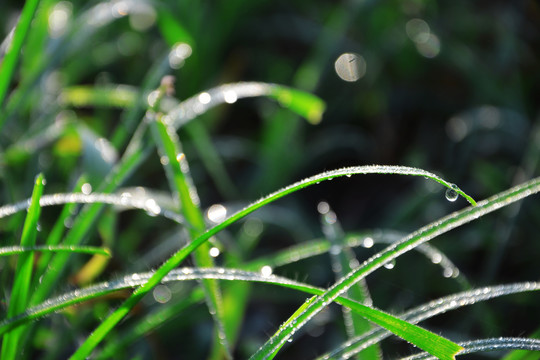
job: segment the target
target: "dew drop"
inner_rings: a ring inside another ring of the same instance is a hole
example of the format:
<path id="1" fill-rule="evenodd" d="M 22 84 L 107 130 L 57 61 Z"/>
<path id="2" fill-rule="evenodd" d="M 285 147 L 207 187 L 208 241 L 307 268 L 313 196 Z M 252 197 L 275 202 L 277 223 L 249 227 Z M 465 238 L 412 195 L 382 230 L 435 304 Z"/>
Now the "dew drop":
<path id="1" fill-rule="evenodd" d="M 443 271 L 443 275 L 445 278 L 449 278 L 452 277 L 453 273 L 454 273 L 452 269 L 453 268 L 445 268 Z"/>
<path id="2" fill-rule="evenodd" d="M 86 183 L 82 185 L 81 190 L 83 194 L 88 195 L 92 192 L 92 188 L 91 184 L 87 183 Z"/>
<path id="3" fill-rule="evenodd" d="M 366 248 L 370 248 L 374 245 L 374 241 L 373 238 L 369 237 L 365 237 L 362 242 L 362 246 Z"/>
<path id="4" fill-rule="evenodd" d="M 389 270 L 394 268 L 396 264 L 395 260 L 392 260 L 392 261 L 385 264 L 384 267 Z"/>
<path id="5" fill-rule="evenodd" d="M 266 277 L 271 276 L 273 271 L 272 267 L 271 267 L 268 265 L 264 265 L 260 270 L 263 276 Z"/>
<path id="6" fill-rule="evenodd" d="M 445 193 L 445 196 L 447 200 L 453 202 L 457 200 L 458 196 L 458 192 L 456 191 L 457 187 L 457 186 L 453 184 L 452 187 L 447 189 Z"/>
<path id="7" fill-rule="evenodd" d="M 291 338 L 290 338 L 286 341 L 290 343 L 294 340 Z"/>

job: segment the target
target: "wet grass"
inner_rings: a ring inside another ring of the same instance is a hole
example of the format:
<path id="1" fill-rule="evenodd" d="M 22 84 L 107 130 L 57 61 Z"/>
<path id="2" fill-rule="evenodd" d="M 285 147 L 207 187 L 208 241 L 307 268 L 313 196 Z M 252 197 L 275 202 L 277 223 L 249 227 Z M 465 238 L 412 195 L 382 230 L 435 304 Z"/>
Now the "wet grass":
<path id="1" fill-rule="evenodd" d="M 538 208 L 535 194 L 540 191 L 540 178 L 534 178 L 538 153 L 533 126 L 529 147 L 523 147 L 519 172 L 509 184 L 495 167 L 478 161 L 469 173 L 428 166 L 413 149 L 395 165 L 368 165 L 339 156 L 327 163 L 324 156 L 342 147 L 358 150 L 365 129 L 352 131 L 339 122 L 345 85 L 332 83 L 324 74 L 337 56 L 332 40 L 344 36 L 362 7 L 348 5 L 330 7 L 322 31 L 293 70 L 287 57 L 264 63 L 270 68 L 268 82 L 242 81 L 253 76 L 234 68 L 243 61 L 220 64 L 218 59 L 231 39 L 247 40 L 234 29 L 238 22 L 247 26 L 243 12 L 262 17 L 270 4 L 234 1 L 213 12 L 198 5 L 122 1 L 81 4 L 46 0 L 26 2 L 9 46 L 4 46 L 0 75 L 0 181 L 1 185 L 0 228 L 4 241 L 0 249 L 2 276 L 1 358 L 174 358 L 180 353 L 187 358 L 343 358 L 376 359 L 411 354 L 407 342 L 425 352 L 411 358 L 453 359 L 461 354 L 508 350 L 507 359 L 525 358 L 540 350 L 533 325 L 506 323 L 488 301 L 503 297 L 529 315 L 537 310 L 535 275 L 509 279 L 501 258 L 513 234 L 526 250 L 519 252 L 521 264 L 535 264 L 536 246 L 530 243 Z M 478 129 L 509 139 L 526 126 L 514 112 L 486 107 L 449 119 L 445 128 L 462 152 L 468 132 Z M 458 314 L 472 304 L 475 315 L 461 319 L 458 324 L 438 322 L 436 317 L 450 311 Z M 402 276 L 413 298 L 385 293 L 385 288 L 398 282 L 394 276 Z M 487 252 L 482 281 L 468 262 L 479 250 Z M 367 70 L 349 69 L 348 76 L 367 77 L 376 54 L 366 52 Z M 438 55 L 415 37 L 415 51 L 426 58 Z M 372 105 L 360 103 L 366 117 L 377 98 L 366 89 Z M 356 199 L 343 208 L 335 196 L 338 189 L 345 199 Z M 383 340 L 392 335 L 405 340 L 397 345 Z M 484 238 L 497 238 L 496 246 L 480 242 Z M 481 144 L 484 139 L 472 136 L 469 145 Z M 497 215 L 498 228 L 485 227 Z M 368 220 L 350 224 L 361 215 Z M 372 8 L 377 15 L 385 6 Z"/>

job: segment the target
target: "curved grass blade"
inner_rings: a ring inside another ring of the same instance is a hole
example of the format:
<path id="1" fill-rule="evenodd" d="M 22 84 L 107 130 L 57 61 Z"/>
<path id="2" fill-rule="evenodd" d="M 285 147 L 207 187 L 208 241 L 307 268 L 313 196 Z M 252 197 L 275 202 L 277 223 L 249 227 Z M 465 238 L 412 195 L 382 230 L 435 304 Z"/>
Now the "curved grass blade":
<path id="1" fill-rule="evenodd" d="M 0 247 L 0 256 L 8 256 L 26 253 L 35 252 L 62 252 L 77 253 L 95 255 L 101 255 L 109 257 L 112 256 L 111 251 L 106 248 L 90 246 L 71 246 L 53 245 L 48 246 L 38 246 L 24 247 L 20 246 Z"/>
<path id="2" fill-rule="evenodd" d="M 162 265 L 146 283 L 136 289 L 132 294 L 121 306 L 99 325 L 96 329 L 79 348 L 73 356 L 74 360 L 86 358 L 112 328 L 148 293 L 172 270 L 180 264 L 191 252 L 204 243 L 211 237 L 226 227 L 267 204 L 296 191 L 324 180 L 330 180 L 336 177 L 358 174 L 371 174 L 375 173 L 420 176 L 431 179 L 455 190 L 454 185 L 431 173 L 420 169 L 396 166 L 374 166 L 369 166 L 345 168 L 327 172 L 305 179 L 273 193 L 263 198 L 229 217 L 219 224 L 210 229 L 174 254 Z M 472 198 L 457 188 L 457 192 L 476 204 Z"/>
<path id="3" fill-rule="evenodd" d="M 521 338 L 502 337 L 500 338 L 494 338 L 477 340 L 461 343 L 464 349 L 460 355 L 483 352 L 506 350 L 518 350 L 540 351 L 540 339 Z M 425 353 L 421 353 L 410 357 L 402 358 L 402 360 L 436 360 L 436 358 Z"/>
<path id="4" fill-rule="evenodd" d="M 28 322 L 34 321 L 72 305 L 74 305 L 109 294 L 115 291 L 138 286 L 151 278 L 152 272 L 128 274 L 122 278 L 95 285 L 82 289 L 69 292 L 50 299 L 39 305 L 29 308 L 21 315 L 0 322 L 0 335 Z M 456 294 L 435 300 L 411 310 L 399 316 L 401 318 L 409 322 L 415 323 L 451 310 L 497 297 L 529 291 L 540 291 L 540 282 L 529 282 L 480 288 Z M 172 271 L 163 279 L 162 283 L 198 280 L 204 278 L 217 279 L 229 281 L 245 281 L 265 283 L 286 287 L 314 295 L 322 294 L 324 290 L 289 279 L 274 275 L 264 275 L 260 272 L 254 272 L 234 269 L 212 268 L 180 268 Z M 364 348 L 387 337 L 392 333 L 379 328 L 363 336 L 363 340 L 371 338 L 370 344 L 364 344 Z M 356 352 L 345 353 L 353 344 L 348 342 L 342 346 L 342 351 L 336 351 L 321 357 L 325 359 L 337 357 L 346 358 L 353 356 Z M 195 290 L 192 300 L 197 302 L 203 298 L 204 294 Z M 154 326 L 162 322 L 165 317 L 161 315 L 156 315 Z M 347 299 L 338 296 L 336 302 L 348 306 Z M 151 324 L 145 324 L 144 320 L 141 324 L 142 335 Z M 170 311 L 165 309 L 165 313 L 170 314 Z"/>
<path id="5" fill-rule="evenodd" d="M 18 59 L 23 45 L 31 25 L 40 0 L 28 0 L 24 5 L 17 25 L 14 32 L 12 40 L 5 55 L 0 64 L 0 108 L 3 105 L 8 89 L 11 80 L 13 76 Z M 0 117 L 0 129 L 2 128 L 3 124 Z"/>
<path id="6" fill-rule="evenodd" d="M 326 105 L 320 98 L 308 92 L 298 90 L 282 86 L 274 85 L 272 90 L 270 96 L 279 102 L 283 106 L 303 117 L 312 124 L 318 124 L 321 120 Z"/>
<path id="7" fill-rule="evenodd" d="M 19 255 L 16 267 L 14 281 L 10 300 L 7 311 L 7 316 L 12 317 L 23 312 L 27 306 L 30 288 L 32 281 L 32 274 L 34 258 L 33 253 L 24 252 Z M 36 241 L 38 221 L 41 210 L 39 203 L 43 190 L 45 181 L 42 173 L 36 177 L 30 205 L 24 224 L 21 240 L 21 247 L 33 247 Z M 15 359 L 18 352 L 18 345 L 24 332 L 24 328 L 20 328 L 13 332 L 4 336 L 2 346 L 1 355 L 2 359 Z"/>
<path id="8" fill-rule="evenodd" d="M 152 216 L 162 216 L 180 224 L 186 223 L 183 217 L 169 210 L 160 207 L 151 197 L 141 196 L 134 197 L 129 194 L 117 194 L 95 193 L 88 194 L 78 193 L 56 193 L 58 194 L 43 195 L 40 200 L 40 206 L 42 207 L 66 204 L 108 204 L 117 206 L 123 208 L 130 208 L 143 210 Z M 30 203 L 28 199 L 17 203 L 0 207 L 0 219 L 28 209 Z"/>
<path id="9" fill-rule="evenodd" d="M 189 226 L 187 230 L 192 240 L 203 234 L 206 228 L 204 216 L 199 207 L 199 199 L 190 174 L 189 167 L 174 128 L 163 123 L 162 115 L 156 114 L 156 120 L 152 121 L 150 126 L 161 156 L 165 156 L 168 160 L 164 165 L 171 189 Z M 231 351 L 225 331 L 224 320 L 224 311 L 219 283 L 211 279 L 206 279 L 201 282 L 205 290 L 207 303 L 210 312 L 213 316 L 216 325 L 217 337 L 216 342 L 221 348 L 227 358 L 232 359 Z M 209 253 L 210 245 L 205 243 L 193 252 L 195 263 L 200 267 L 210 268 L 215 266 L 214 262 Z"/>
<path id="10" fill-rule="evenodd" d="M 319 98 L 309 93 L 275 84 L 256 82 L 237 82 L 239 83 L 225 84 L 198 94 L 184 101 L 167 114 L 167 122 L 176 128 L 182 126 L 199 115 L 218 105 L 226 103 L 233 103 L 242 98 L 251 97 L 267 96 L 276 99 L 281 105 L 305 118 L 310 122 L 315 124 L 319 122 L 325 107 L 324 102 Z"/>
<path id="11" fill-rule="evenodd" d="M 419 245 L 428 241 L 448 231 L 489 213 L 540 191 L 540 178 L 537 178 L 498 194 L 477 204 L 477 206 L 467 208 L 449 215 L 420 229 L 367 260 L 357 269 L 329 288 L 327 292 L 308 307 L 306 311 L 298 317 L 294 327 L 286 327 L 278 332 L 254 355 L 252 359 L 264 359 L 274 353 L 276 347 L 280 346 L 290 337 L 290 333 L 300 328 L 330 303 L 339 295 L 345 292 L 353 285 L 380 267 Z M 437 355 L 450 359 L 454 357 L 452 353 Z M 414 344 L 421 348 L 424 344 Z"/>
<path id="12" fill-rule="evenodd" d="M 540 290 L 540 282 L 525 282 L 521 283 L 484 287 L 458 293 L 431 301 L 427 303 L 414 308 L 400 315 L 402 319 L 415 324 L 438 315 L 461 307 L 476 304 L 491 299 L 503 296 L 524 292 Z M 375 329 L 375 330 L 348 341 L 343 344 L 331 352 L 321 356 L 319 359 L 342 358 L 349 358 L 373 344 L 378 343 L 392 334 L 382 329 Z"/>
<path id="13" fill-rule="evenodd" d="M 24 313 L 0 322 L 0 335 L 30 321 L 36 320 L 42 317 L 70 306 L 103 296 L 119 290 L 140 286 L 153 276 L 152 272 L 131 274 L 122 278 L 66 293 L 31 308 L 26 309 Z M 162 283 L 207 279 L 233 281 L 244 281 L 266 283 L 286 287 L 313 295 L 319 295 L 324 293 L 324 289 L 319 288 L 275 275 L 266 275 L 259 272 L 253 272 L 234 269 L 214 268 L 180 268 L 172 271 L 162 279 Z M 338 297 L 337 302 L 368 318 L 381 322 L 392 328 L 397 326 L 412 327 L 420 331 L 417 327 L 376 309 L 365 306 L 354 301 L 343 297 Z"/>

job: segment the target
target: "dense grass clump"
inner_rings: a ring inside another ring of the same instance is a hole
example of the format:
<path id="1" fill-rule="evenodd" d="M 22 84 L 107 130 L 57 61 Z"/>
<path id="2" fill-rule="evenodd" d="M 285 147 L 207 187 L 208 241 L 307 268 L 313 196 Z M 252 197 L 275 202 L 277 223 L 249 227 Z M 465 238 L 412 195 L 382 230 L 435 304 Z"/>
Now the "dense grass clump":
<path id="1" fill-rule="evenodd" d="M 30 1 L 1 4 L 0 91 L 0 179 L 1 359 L 170 358 L 209 359 L 332 358 L 376 359 L 401 357 L 451 359 L 466 354 L 521 359 L 538 358 L 538 314 L 537 232 L 540 180 L 537 176 L 538 126 L 530 120 L 539 109 L 534 96 L 538 34 L 534 14 L 514 5 L 488 5 L 488 16 L 467 2 L 427 3 L 422 1 L 358 2 L 320 4 L 237 0 L 212 5 L 185 1 Z M 512 24 L 501 31 L 491 17 Z"/>

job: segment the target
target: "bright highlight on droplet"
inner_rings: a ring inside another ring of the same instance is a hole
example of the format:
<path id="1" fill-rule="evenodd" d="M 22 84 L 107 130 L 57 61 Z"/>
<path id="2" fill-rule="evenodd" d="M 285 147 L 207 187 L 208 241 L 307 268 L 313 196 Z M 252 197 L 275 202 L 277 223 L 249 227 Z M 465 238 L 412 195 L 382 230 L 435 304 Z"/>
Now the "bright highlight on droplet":
<path id="1" fill-rule="evenodd" d="M 86 183 L 82 185 L 81 190 L 83 194 L 88 195 L 92 192 L 92 186 L 88 183 Z"/>
<path id="2" fill-rule="evenodd" d="M 439 264 L 442 260 L 442 255 L 437 253 L 433 255 L 431 259 L 432 263 L 437 264 Z"/>
<path id="3" fill-rule="evenodd" d="M 363 239 L 362 246 L 366 248 L 370 248 L 374 245 L 374 241 L 373 238 L 369 237 L 367 237 Z"/>
<path id="4" fill-rule="evenodd" d="M 158 90 L 155 90 L 151 92 L 150 93 L 147 97 L 147 100 L 148 104 L 151 108 L 155 107 L 156 104 L 158 99 L 159 99 L 160 93 Z"/>
<path id="5" fill-rule="evenodd" d="M 266 277 L 272 275 L 273 271 L 273 270 L 270 266 L 266 265 L 262 267 L 261 270 L 260 269 L 262 275 Z"/>
<path id="6" fill-rule="evenodd" d="M 345 81 L 352 82 L 356 81 L 360 79 L 365 75 L 367 67 L 366 61 L 364 59 L 361 55 L 353 53 L 344 53 L 338 57 L 335 63 L 335 70 L 337 74 L 341 79 Z"/>
<path id="7" fill-rule="evenodd" d="M 207 216 L 210 221 L 214 223 L 220 223 L 225 219 L 227 215 L 227 211 L 226 207 L 220 204 L 215 204 L 211 206 L 210 206 L 208 210 L 207 211 Z"/>
<path id="8" fill-rule="evenodd" d="M 210 103 L 211 99 L 211 95 L 205 91 L 198 96 L 198 100 L 203 104 L 207 104 Z"/>
<path id="9" fill-rule="evenodd" d="M 161 208 L 154 199 L 147 199 L 145 202 L 145 206 L 149 215 L 151 216 L 155 216 L 160 214 L 161 210 Z"/>
<path id="10" fill-rule="evenodd" d="M 217 247 L 213 247 L 209 250 L 209 254 L 210 256 L 215 258 L 219 256 L 220 255 L 220 251 Z"/>
<path id="11" fill-rule="evenodd" d="M 390 270 L 394 268 L 395 266 L 395 261 L 393 261 L 386 263 L 384 266 L 385 268 Z"/>
<path id="12" fill-rule="evenodd" d="M 237 101 L 238 97 L 235 91 L 225 91 L 223 95 L 224 97 L 225 102 L 229 103 L 230 104 L 234 103 Z"/>

